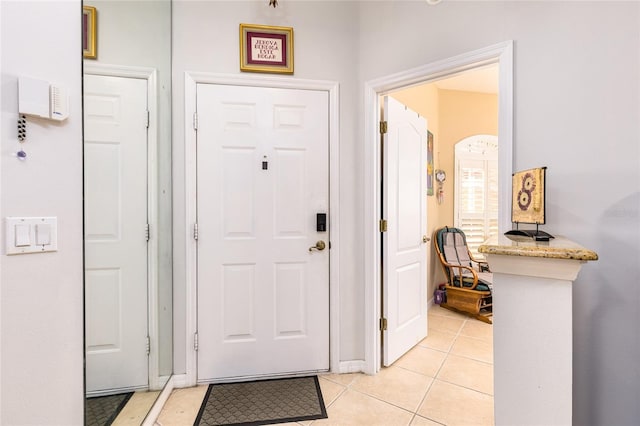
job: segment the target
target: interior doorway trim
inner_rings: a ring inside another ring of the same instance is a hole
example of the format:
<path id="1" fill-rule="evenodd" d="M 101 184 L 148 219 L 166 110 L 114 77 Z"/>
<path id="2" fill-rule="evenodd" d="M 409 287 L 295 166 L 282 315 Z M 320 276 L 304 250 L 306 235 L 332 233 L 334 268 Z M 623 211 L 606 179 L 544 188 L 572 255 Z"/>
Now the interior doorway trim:
<path id="1" fill-rule="evenodd" d="M 330 371 L 335 372 L 339 371 L 339 344 L 340 340 L 339 329 L 339 258 L 340 243 L 339 230 L 339 184 L 340 180 L 339 169 L 339 83 L 331 81 L 308 80 L 285 77 L 222 74 L 195 72 L 185 72 L 185 131 L 185 221 L 183 230 L 186 234 L 186 260 L 185 268 L 186 290 L 186 379 L 184 385 L 195 386 L 197 382 L 197 353 L 194 349 L 194 337 L 197 331 L 197 244 L 193 236 L 193 227 L 196 221 L 196 133 L 193 122 L 196 106 L 197 84 L 212 84 L 326 91 L 329 97 L 329 200 L 330 210 L 329 215 L 331 248 L 329 254 L 330 271 L 329 276 L 329 341 Z"/>
<path id="2" fill-rule="evenodd" d="M 381 175 L 380 166 L 380 139 L 379 134 L 380 108 L 379 97 L 392 91 L 410 86 L 436 81 L 455 74 L 491 64 L 499 64 L 499 80 L 498 137 L 500 142 L 499 155 L 499 207 L 498 224 L 500 234 L 510 227 L 511 178 L 513 163 L 513 41 L 510 40 L 405 71 L 365 82 L 364 89 L 364 103 L 365 109 L 364 126 L 364 218 L 365 315 L 365 373 L 374 374 L 380 369 L 381 343 L 379 327 L 381 291 L 381 245 L 379 235 Z"/>
<path id="3" fill-rule="evenodd" d="M 148 241 L 147 262 L 148 281 L 147 286 L 148 303 L 147 326 L 149 338 L 149 358 L 148 363 L 149 389 L 160 389 L 166 381 L 168 377 L 160 377 L 158 309 L 158 259 L 159 241 L 157 237 L 159 215 L 158 208 L 158 126 L 159 120 L 158 113 L 157 72 L 156 68 L 88 63 L 84 62 L 83 69 L 83 74 L 142 79 L 147 81 L 147 108 L 149 115 L 147 134 L 147 214 L 150 229 L 152 233 Z"/>

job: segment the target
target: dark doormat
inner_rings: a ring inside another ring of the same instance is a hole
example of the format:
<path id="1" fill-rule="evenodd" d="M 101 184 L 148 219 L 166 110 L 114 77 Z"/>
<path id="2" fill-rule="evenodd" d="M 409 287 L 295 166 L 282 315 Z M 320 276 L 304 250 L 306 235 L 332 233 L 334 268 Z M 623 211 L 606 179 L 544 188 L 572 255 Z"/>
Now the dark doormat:
<path id="1" fill-rule="evenodd" d="M 194 425 L 198 426 L 229 425 L 259 425 L 301 421 L 328 418 L 317 376 L 291 378 L 220 384 L 210 384 Z"/>
<path id="2" fill-rule="evenodd" d="M 85 404 L 85 426 L 106 426 L 111 425 L 133 394 L 133 392 L 129 392 L 129 393 L 87 398 Z"/>

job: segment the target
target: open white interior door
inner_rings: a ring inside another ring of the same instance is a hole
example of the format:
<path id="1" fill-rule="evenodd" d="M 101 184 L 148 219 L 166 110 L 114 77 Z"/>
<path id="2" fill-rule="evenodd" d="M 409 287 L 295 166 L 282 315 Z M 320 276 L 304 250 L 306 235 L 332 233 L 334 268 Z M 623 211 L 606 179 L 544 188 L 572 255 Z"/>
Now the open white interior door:
<path id="1" fill-rule="evenodd" d="M 384 98 L 383 120 L 387 122 L 387 132 L 383 136 L 383 217 L 387 224 L 387 231 L 382 233 L 383 257 L 383 316 L 386 320 L 386 330 L 383 326 L 383 365 L 389 366 L 427 335 L 427 259 L 426 210 L 427 120 L 389 96 Z"/>

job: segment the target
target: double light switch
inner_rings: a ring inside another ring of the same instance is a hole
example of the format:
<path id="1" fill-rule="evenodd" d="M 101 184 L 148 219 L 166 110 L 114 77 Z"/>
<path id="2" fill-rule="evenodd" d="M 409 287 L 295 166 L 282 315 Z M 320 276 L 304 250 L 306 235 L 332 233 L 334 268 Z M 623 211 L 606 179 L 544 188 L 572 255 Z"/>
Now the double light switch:
<path id="1" fill-rule="evenodd" d="M 6 254 L 8 255 L 57 251 L 57 217 L 6 217 Z"/>

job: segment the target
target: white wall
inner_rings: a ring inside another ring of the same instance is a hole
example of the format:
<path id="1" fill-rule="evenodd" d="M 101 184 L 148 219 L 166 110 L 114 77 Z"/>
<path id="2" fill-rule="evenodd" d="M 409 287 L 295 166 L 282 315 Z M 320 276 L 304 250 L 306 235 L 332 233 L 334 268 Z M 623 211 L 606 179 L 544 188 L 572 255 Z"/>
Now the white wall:
<path id="1" fill-rule="evenodd" d="M 82 126 L 81 81 L 81 4 L 79 0 L 29 2 L 4 0 L 0 3 L 1 25 L 1 160 L 0 214 L 4 231 L 4 218 L 8 216 L 58 216 L 58 251 L 54 253 L 5 256 L 3 237 L 0 257 L 0 349 L 0 425 L 81 425 L 83 421 L 83 312 L 82 239 Z M 29 119 L 24 150 L 29 155 L 23 163 L 14 156 L 18 148 L 16 125 L 17 119 L 17 78 L 19 74 L 49 80 L 67 88 L 70 94 L 71 116 L 61 124 L 39 119 Z"/>
<path id="2" fill-rule="evenodd" d="M 514 170 L 548 165 L 547 231 L 566 236 L 599 253 L 601 260 L 585 265 L 573 288 L 574 306 L 574 423 L 582 425 L 633 425 L 640 417 L 640 371 L 636 365 L 640 356 L 639 312 L 640 288 L 637 283 L 640 272 L 640 97 L 640 2 L 540 2 L 536 1 L 472 2 L 446 0 L 434 7 L 422 2 L 361 2 L 358 52 L 359 84 L 372 79 L 511 39 L 515 41 Z M 359 117 L 358 131 L 364 127 Z"/>
<path id="3" fill-rule="evenodd" d="M 294 27 L 295 78 L 338 81 L 340 85 L 340 173 L 345 176 L 339 189 L 340 195 L 341 268 L 340 272 L 341 360 L 363 359 L 363 319 L 362 252 L 359 243 L 362 239 L 358 217 L 361 207 L 354 176 L 357 172 L 359 152 L 354 136 L 355 128 L 355 105 L 361 101 L 356 97 L 355 72 L 357 65 L 354 57 L 357 29 L 356 2 L 281 1 L 276 9 L 269 8 L 267 1 L 176 1 L 173 5 L 173 49 L 174 127 L 173 136 L 174 218 L 174 292 L 175 316 L 174 341 L 176 349 L 174 359 L 175 373 L 185 373 L 185 344 L 185 246 L 187 234 L 185 229 L 184 166 L 184 71 L 195 71 L 234 74 L 239 73 L 239 23 L 250 23 Z"/>

